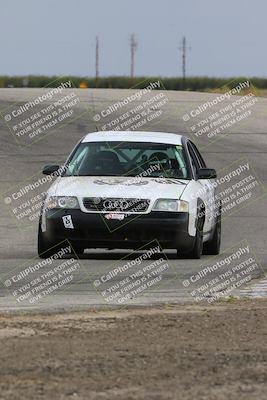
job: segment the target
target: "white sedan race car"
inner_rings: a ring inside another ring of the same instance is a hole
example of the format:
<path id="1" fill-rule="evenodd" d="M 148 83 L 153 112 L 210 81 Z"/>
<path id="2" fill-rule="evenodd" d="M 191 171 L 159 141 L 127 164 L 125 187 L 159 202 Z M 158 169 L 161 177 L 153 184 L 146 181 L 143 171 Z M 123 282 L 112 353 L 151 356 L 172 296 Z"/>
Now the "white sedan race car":
<path id="1" fill-rule="evenodd" d="M 221 205 L 215 202 L 216 171 L 207 167 L 196 146 L 186 137 L 171 133 L 151 132 L 111 132 L 92 132 L 83 138 L 73 150 L 64 166 L 50 165 L 43 168 L 43 174 L 58 176 L 47 192 L 40 217 L 38 239 L 38 255 L 43 258 L 53 255 L 59 243 L 67 239 L 72 246 L 74 253 L 81 254 L 88 248 L 105 248 L 110 249 L 119 248 L 136 249 L 147 246 L 155 239 L 163 248 L 176 249 L 178 257 L 200 258 L 202 254 L 219 254 L 221 235 Z"/>

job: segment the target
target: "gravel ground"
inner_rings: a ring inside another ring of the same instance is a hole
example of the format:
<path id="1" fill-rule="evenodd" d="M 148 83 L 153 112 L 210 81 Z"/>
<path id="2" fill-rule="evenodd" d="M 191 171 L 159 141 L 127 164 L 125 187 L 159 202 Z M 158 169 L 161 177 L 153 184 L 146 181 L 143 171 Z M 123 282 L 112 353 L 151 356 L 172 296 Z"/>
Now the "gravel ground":
<path id="1" fill-rule="evenodd" d="M 199 305 L 170 305 L 158 308 L 148 308 L 56 314 L 35 314 L 15 315 L 1 314 L 0 343 L 0 399 L 52 400 L 57 399 L 148 399 L 159 400 L 164 399 L 261 400 L 266 399 L 267 381 L 266 318 L 267 300 L 244 300 L 221 303 L 207 307 Z"/>

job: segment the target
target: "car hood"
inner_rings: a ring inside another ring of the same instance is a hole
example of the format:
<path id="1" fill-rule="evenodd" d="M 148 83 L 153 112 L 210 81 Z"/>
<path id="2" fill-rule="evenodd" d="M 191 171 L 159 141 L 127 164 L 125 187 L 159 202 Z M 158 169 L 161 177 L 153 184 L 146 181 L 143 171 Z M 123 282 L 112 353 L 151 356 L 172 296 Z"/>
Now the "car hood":
<path id="1" fill-rule="evenodd" d="M 47 195 L 62 196 L 77 196 L 78 198 L 91 197 L 120 198 L 138 198 L 154 200 L 160 198 L 166 198 L 179 199 L 187 185 L 189 181 L 180 179 L 163 178 L 127 177 L 92 177 L 84 176 L 76 177 L 59 177 L 50 188 Z"/>

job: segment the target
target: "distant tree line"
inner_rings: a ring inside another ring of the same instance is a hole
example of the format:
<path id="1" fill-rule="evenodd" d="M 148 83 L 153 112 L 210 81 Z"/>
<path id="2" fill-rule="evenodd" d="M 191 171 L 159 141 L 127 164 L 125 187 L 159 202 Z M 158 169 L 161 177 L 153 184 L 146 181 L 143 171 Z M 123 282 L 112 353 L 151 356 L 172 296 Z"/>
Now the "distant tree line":
<path id="1" fill-rule="evenodd" d="M 149 82 L 161 81 L 163 87 L 167 90 L 183 90 L 198 91 L 227 90 L 233 88 L 239 82 L 249 80 L 254 87 L 260 89 L 267 89 L 267 78 L 255 78 L 240 77 L 226 78 L 204 77 L 188 77 L 185 82 L 182 77 L 136 77 L 132 78 L 125 76 L 121 76 L 99 77 L 97 81 L 93 78 L 72 76 L 66 76 L 62 77 L 54 76 L 0 76 L 0 88 L 20 88 L 27 87 L 32 88 L 57 87 L 60 83 L 70 79 L 75 87 L 92 88 L 116 88 L 120 89 L 139 88 L 145 88 Z"/>

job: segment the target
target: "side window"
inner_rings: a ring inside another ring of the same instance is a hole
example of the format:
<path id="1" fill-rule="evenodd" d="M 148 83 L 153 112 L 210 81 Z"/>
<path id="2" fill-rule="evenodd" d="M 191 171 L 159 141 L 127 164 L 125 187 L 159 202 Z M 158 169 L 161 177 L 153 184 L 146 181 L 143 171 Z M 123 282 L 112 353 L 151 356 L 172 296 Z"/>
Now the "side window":
<path id="1" fill-rule="evenodd" d="M 187 166 L 185 160 L 184 154 L 184 150 L 182 146 L 176 146 L 175 153 L 176 160 L 177 160 L 179 165 L 179 169 L 182 171 L 183 177 L 183 178 L 187 178 L 188 176 Z"/>
<path id="2" fill-rule="evenodd" d="M 197 170 L 202 167 L 201 166 L 200 163 L 195 153 L 191 144 L 191 142 L 188 142 L 188 148 L 190 157 L 194 172 L 196 175 Z"/>
<path id="3" fill-rule="evenodd" d="M 80 167 L 88 153 L 88 148 L 84 147 L 81 151 L 75 159 L 74 157 L 74 161 L 71 161 L 68 167 L 68 168 L 70 175 L 75 175 L 78 171 Z"/>
<path id="4" fill-rule="evenodd" d="M 191 147 L 192 146 L 194 153 L 195 153 L 198 160 L 198 162 L 200 166 L 200 168 L 206 168 L 206 165 L 204 160 L 196 146 L 195 147 L 194 143 L 190 142 Z"/>

